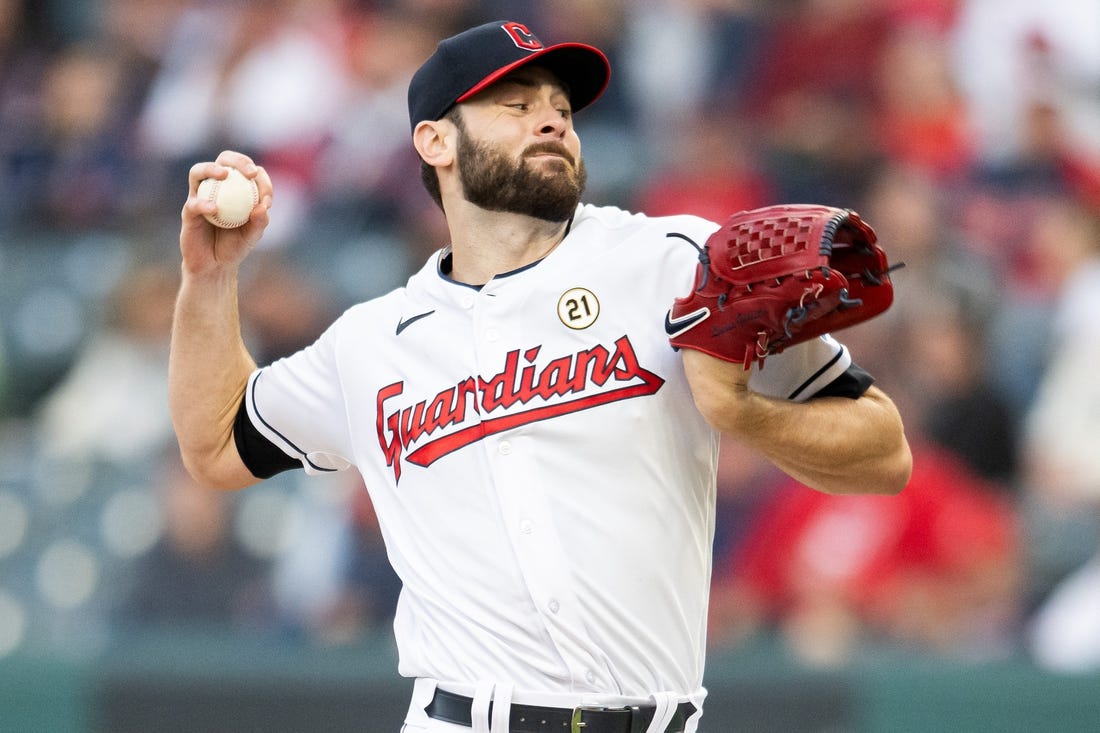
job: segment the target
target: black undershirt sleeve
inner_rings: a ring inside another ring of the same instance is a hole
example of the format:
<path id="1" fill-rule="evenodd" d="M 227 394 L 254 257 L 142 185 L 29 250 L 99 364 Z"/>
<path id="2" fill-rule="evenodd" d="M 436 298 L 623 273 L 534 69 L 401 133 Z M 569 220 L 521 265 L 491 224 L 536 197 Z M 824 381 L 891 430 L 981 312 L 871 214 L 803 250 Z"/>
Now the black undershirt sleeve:
<path id="1" fill-rule="evenodd" d="M 256 478 L 265 479 L 285 471 L 303 467 L 300 461 L 288 455 L 257 430 L 248 416 L 245 400 L 243 398 L 234 421 L 233 437 L 238 452 L 245 465 Z"/>
<path id="2" fill-rule="evenodd" d="M 856 399 L 863 395 L 874 382 L 874 377 L 853 362 L 843 374 L 814 395 L 811 399 L 822 397 L 844 397 Z"/>

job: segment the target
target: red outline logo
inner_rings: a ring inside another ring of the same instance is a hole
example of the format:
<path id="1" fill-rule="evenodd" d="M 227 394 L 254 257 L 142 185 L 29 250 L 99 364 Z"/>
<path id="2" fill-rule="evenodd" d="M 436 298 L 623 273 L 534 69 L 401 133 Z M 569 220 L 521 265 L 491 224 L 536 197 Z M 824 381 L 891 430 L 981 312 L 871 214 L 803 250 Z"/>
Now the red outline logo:
<path id="1" fill-rule="evenodd" d="M 523 24 L 516 22 L 508 22 L 501 26 L 510 37 L 515 45 L 520 48 L 532 51 L 538 50 L 544 47 L 541 41 Z"/>

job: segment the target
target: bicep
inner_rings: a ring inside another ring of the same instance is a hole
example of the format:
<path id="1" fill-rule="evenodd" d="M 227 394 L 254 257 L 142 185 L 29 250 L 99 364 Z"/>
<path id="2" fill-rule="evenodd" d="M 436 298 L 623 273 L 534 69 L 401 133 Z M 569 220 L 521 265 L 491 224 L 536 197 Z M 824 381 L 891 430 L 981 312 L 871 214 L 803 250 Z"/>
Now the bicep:
<path id="1" fill-rule="evenodd" d="M 231 490 L 241 489 L 254 484 L 260 480 L 249 468 L 242 458 L 236 444 L 235 436 L 230 435 L 216 451 L 204 457 L 200 462 L 185 450 L 180 452 L 186 470 L 198 484 L 212 488 Z"/>

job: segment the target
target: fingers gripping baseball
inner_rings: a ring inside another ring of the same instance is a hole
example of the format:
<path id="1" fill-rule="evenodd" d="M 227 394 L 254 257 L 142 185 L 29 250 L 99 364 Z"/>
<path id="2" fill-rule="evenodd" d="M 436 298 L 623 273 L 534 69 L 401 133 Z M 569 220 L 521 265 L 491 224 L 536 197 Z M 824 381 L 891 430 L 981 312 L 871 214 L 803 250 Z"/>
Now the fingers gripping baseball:
<path id="1" fill-rule="evenodd" d="M 735 214 L 700 247 L 700 260 L 692 293 L 675 300 L 666 320 L 672 346 L 699 350 L 723 360 L 742 363 L 747 371 L 753 360 L 762 363 L 765 358 L 795 344 L 863 322 L 885 311 L 893 301 L 890 267 L 872 229 L 853 211 L 823 206 L 793 205 L 768 207 Z"/>
<path id="2" fill-rule="evenodd" d="M 183 208 L 180 243 L 185 266 L 194 271 L 206 271 L 226 266 L 235 266 L 243 260 L 260 239 L 269 221 L 268 212 L 273 202 L 273 187 L 269 175 L 249 157 L 232 151 L 225 151 L 214 161 L 195 164 L 189 171 L 189 193 Z"/>

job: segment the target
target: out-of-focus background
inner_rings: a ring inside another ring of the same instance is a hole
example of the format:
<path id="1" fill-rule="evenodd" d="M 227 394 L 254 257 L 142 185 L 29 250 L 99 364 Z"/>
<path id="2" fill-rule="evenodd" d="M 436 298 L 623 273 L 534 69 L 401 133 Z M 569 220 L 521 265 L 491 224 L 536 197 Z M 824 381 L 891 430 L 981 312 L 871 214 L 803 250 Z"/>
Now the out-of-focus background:
<path id="1" fill-rule="evenodd" d="M 446 238 L 441 217 L 420 187 L 406 120 L 405 84 L 440 37 L 498 17 L 525 21 L 544 41 L 585 40 L 606 50 L 615 70 L 607 95 L 577 118 L 591 177 L 587 200 L 660 214 L 690 212 L 720 220 L 736 210 L 778 202 L 816 202 L 856 208 L 875 226 L 898 271 L 895 308 L 841 336 L 901 407 L 915 452 L 914 481 L 899 498 L 826 497 L 796 486 L 733 444 L 724 447 L 716 537 L 706 731 L 1095 731 L 1100 718 L 1100 0 L 262 0 L 0 0 L 0 731 L 396 731 L 410 687 L 397 677 L 389 623 L 399 585 L 388 568 L 367 494 L 353 475 L 314 480 L 292 473 L 236 495 L 197 487 L 180 468 L 166 408 L 167 342 L 178 269 L 178 225 L 189 165 L 234 147 L 266 165 L 278 187 L 272 226 L 243 273 L 242 312 L 249 347 L 262 363 L 306 345 L 344 307 L 397 286 Z"/>

